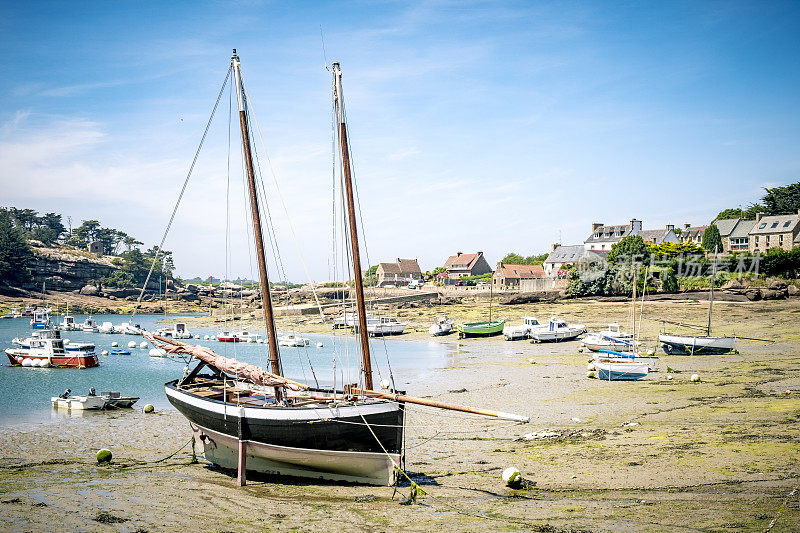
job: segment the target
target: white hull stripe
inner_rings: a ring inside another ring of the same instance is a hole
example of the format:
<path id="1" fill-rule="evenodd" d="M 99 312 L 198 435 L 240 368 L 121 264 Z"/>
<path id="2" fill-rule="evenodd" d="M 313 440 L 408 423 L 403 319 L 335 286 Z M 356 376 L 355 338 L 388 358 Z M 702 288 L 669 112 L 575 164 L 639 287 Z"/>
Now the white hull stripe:
<path id="1" fill-rule="evenodd" d="M 373 403 L 332 408 L 328 407 L 305 407 L 293 408 L 271 407 L 258 408 L 244 407 L 244 418 L 266 420 L 318 420 L 344 418 L 358 418 L 362 415 L 366 417 L 371 415 L 394 412 L 400 409 L 399 404 L 389 401 L 377 401 Z M 238 417 L 242 409 L 238 406 L 228 405 L 216 401 L 200 398 L 191 394 L 166 387 L 166 394 L 170 397 L 196 408 L 216 413 L 223 416 Z"/>

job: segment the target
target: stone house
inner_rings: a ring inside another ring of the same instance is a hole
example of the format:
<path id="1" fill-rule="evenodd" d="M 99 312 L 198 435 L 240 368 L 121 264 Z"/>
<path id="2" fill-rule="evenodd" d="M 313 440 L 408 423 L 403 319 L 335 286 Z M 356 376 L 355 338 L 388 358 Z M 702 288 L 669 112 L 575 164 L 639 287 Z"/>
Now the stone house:
<path id="1" fill-rule="evenodd" d="M 380 263 L 376 269 L 377 285 L 382 286 L 392 284 L 398 286 L 403 286 L 408 285 L 411 280 L 418 280 L 422 278 L 421 270 L 416 259 L 405 259 L 397 258 L 395 262 L 387 263 Z"/>
<path id="2" fill-rule="evenodd" d="M 565 269 L 570 266 L 585 260 L 588 261 L 604 261 L 608 253 L 608 250 L 587 250 L 582 244 L 574 245 L 567 245 L 553 244 L 550 253 L 543 264 L 544 273 L 548 277 L 562 277 Z"/>
<path id="3" fill-rule="evenodd" d="M 642 221 L 633 218 L 629 224 L 617 225 L 605 225 L 601 223 L 592 223 L 592 232 L 588 238 L 584 241 L 584 246 L 585 250 L 604 251 L 610 251 L 612 246 L 628 235 L 634 235 L 642 230 Z"/>
<path id="4" fill-rule="evenodd" d="M 506 264 L 498 261 L 497 267 L 492 278 L 492 282 L 494 290 L 519 290 L 521 280 L 537 279 L 545 277 L 544 269 L 542 265 L 528 265 Z"/>
<path id="5" fill-rule="evenodd" d="M 691 226 L 691 224 L 686 223 L 680 234 L 678 236 L 679 241 L 682 243 L 686 243 L 690 242 L 698 246 L 701 246 L 704 233 L 709 226 L 708 225 L 700 226 Z"/>
<path id="6" fill-rule="evenodd" d="M 755 220 L 749 220 L 737 218 L 729 219 L 716 220 L 711 224 L 716 225 L 721 237 L 723 252 L 725 253 L 749 251 L 749 234 L 755 223 Z"/>
<path id="7" fill-rule="evenodd" d="M 90 241 L 92 242 L 88 243 L 87 248 L 88 252 L 95 254 L 99 254 L 102 255 L 103 253 L 103 247 L 101 242 L 99 241 Z"/>
<path id="8" fill-rule="evenodd" d="M 800 209 L 798 213 L 787 215 L 764 216 L 763 213 L 758 213 L 754 224 L 749 233 L 749 249 L 750 253 L 765 252 L 771 248 L 779 247 L 789 251 L 800 242 Z"/>
<path id="9" fill-rule="evenodd" d="M 448 274 L 448 279 L 457 279 L 469 276 L 474 276 L 493 272 L 481 251 L 471 254 L 466 254 L 459 251 L 456 255 L 450 256 L 443 265 Z"/>
<path id="10" fill-rule="evenodd" d="M 666 242 L 672 242 L 676 243 L 680 241 L 674 230 L 674 225 L 669 224 L 663 229 L 645 230 L 641 230 L 634 234 L 642 237 L 645 243 L 656 245 Z"/>

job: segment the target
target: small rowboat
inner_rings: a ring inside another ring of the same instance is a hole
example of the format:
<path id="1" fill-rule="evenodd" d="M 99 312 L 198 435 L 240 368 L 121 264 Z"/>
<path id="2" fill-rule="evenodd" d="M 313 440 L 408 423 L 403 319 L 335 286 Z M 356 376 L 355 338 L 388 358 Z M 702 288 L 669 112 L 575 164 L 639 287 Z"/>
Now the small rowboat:
<path id="1" fill-rule="evenodd" d="M 457 326 L 460 338 L 484 336 L 492 336 L 501 334 L 505 323 L 505 319 L 497 321 L 490 321 L 461 324 Z"/>
<path id="2" fill-rule="evenodd" d="M 638 380 L 648 376 L 648 367 L 647 363 L 632 362 L 626 362 L 618 360 L 613 360 L 603 359 L 595 362 L 595 366 L 598 372 L 598 378 L 601 380 Z"/>

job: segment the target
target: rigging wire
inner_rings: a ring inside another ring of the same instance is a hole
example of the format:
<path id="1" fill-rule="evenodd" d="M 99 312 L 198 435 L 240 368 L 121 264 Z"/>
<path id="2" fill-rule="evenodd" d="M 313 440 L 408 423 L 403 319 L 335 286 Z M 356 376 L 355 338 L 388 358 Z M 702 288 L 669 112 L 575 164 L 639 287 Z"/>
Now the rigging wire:
<path id="1" fill-rule="evenodd" d="M 231 74 L 232 68 L 229 67 L 222 85 L 218 94 L 210 116 L 205 128 L 180 192 L 161 240 L 158 246 L 146 279 L 140 291 L 137 303 L 132 312 L 129 322 L 135 317 L 157 261 L 172 225 L 178 209 L 187 188 L 190 178 L 195 167 L 220 101 Z"/>

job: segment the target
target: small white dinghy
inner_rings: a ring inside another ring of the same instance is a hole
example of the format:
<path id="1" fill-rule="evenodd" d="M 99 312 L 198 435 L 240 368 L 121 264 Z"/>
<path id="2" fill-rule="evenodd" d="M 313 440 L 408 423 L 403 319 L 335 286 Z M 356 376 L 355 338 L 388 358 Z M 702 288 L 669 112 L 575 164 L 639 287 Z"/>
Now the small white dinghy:
<path id="1" fill-rule="evenodd" d="M 583 340 L 584 344 L 589 350 L 594 351 L 610 350 L 624 352 L 634 351 L 638 345 L 638 342 L 634 340 L 633 334 L 621 331 L 620 325 L 616 323 L 608 324 L 607 330 L 598 332 L 588 333 Z"/>
<path id="2" fill-rule="evenodd" d="M 435 323 L 429 327 L 429 334 L 433 336 L 440 336 L 447 335 L 452 333 L 454 324 L 452 320 L 445 315 L 441 316 L 436 318 Z"/>
<path id="3" fill-rule="evenodd" d="M 102 396 L 98 396 L 93 394 L 85 395 L 71 395 L 71 390 L 67 389 L 64 393 L 56 397 L 51 398 L 52 407 L 57 408 L 75 410 L 99 410 L 103 409 L 106 403 L 106 399 Z"/>
<path id="4" fill-rule="evenodd" d="M 586 332 L 586 327 L 583 325 L 568 324 L 564 321 L 552 316 L 548 324 L 532 328 L 530 335 L 534 342 L 556 342 L 575 339 L 581 334 Z"/>
<path id="5" fill-rule="evenodd" d="M 289 333 L 279 337 L 278 340 L 280 346 L 291 347 L 301 347 L 309 345 L 309 339 L 300 336 L 294 333 Z"/>
<path id="6" fill-rule="evenodd" d="M 648 364 L 630 361 L 630 362 L 619 360 L 602 359 L 595 362 L 595 367 L 598 373 L 599 380 L 638 380 L 648 376 Z"/>

